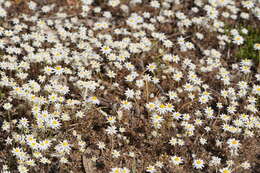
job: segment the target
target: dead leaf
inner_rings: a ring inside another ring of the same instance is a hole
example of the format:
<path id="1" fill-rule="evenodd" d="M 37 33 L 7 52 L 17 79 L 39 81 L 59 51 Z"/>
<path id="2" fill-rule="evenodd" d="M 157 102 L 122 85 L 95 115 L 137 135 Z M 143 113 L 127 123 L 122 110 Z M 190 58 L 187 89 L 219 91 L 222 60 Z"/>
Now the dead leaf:
<path id="1" fill-rule="evenodd" d="M 12 1 L 16 4 L 20 4 L 22 2 L 28 1 L 26 0 L 14 0 Z"/>
<path id="2" fill-rule="evenodd" d="M 79 1 L 77 0 L 67 0 L 67 4 L 70 6 L 73 6 L 78 7 L 79 3 Z"/>
<path id="3" fill-rule="evenodd" d="M 91 159 L 90 158 L 86 158 L 86 157 L 84 154 L 82 157 L 83 166 L 85 171 L 85 173 L 94 173 L 95 172 L 95 168 Z"/>
<path id="4" fill-rule="evenodd" d="M 14 0 L 15 5 L 16 4 L 18 4 L 22 1 L 20 0 Z"/>
<path id="5" fill-rule="evenodd" d="M 176 4 L 172 6 L 172 10 L 175 11 L 177 11 L 183 8 L 183 4 Z"/>

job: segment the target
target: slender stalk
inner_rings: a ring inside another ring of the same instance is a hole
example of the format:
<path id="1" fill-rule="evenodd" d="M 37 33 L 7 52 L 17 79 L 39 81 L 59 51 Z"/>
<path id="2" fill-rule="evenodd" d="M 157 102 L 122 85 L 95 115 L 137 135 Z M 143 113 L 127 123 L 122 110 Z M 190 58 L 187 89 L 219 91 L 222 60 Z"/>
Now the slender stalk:
<path id="1" fill-rule="evenodd" d="M 147 80 L 145 81 L 146 85 L 146 100 L 148 103 L 149 97 L 149 91 L 148 84 Z"/>

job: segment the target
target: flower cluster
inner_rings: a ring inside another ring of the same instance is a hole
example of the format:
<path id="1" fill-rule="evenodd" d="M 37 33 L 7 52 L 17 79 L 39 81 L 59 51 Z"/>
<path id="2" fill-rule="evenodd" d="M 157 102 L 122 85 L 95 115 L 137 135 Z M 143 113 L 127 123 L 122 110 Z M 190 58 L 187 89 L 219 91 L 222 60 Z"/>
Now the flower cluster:
<path id="1" fill-rule="evenodd" d="M 247 42 L 248 29 L 239 26 L 247 24 L 260 25 L 260 0 L 243 0 L 239 1 L 225 0 L 153 0 L 149 1 L 139 0 L 112 0 L 104 1 L 82 0 L 82 2 L 66 1 L 77 5 L 69 7 L 47 0 L 43 4 L 36 1 L 24 1 L 19 4 L 15 1 L 0 0 L 0 123 L 0 145 L 5 147 L 0 153 L 0 171 L 6 173 L 17 170 L 21 173 L 36 172 L 44 168 L 60 169 L 55 172 L 80 172 L 87 167 L 82 165 L 81 156 L 90 155 L 88 166 L 98 172 L 119 173 L 142 172 L 154 173 L 159 172 L 214 172 L 227 173 L 252 171 L 256 162 L 257 135 L 259 135 L 260 121 L 259 117 L 260 83 L 259 65 L 249 57 L 237 58 L 235 52 Z M 260 42 L 251 44 L 260 59 Z M 18 10 L 19 5 L 25 8 Z M 18 13 L 13 13 L 14 8 Z"/>

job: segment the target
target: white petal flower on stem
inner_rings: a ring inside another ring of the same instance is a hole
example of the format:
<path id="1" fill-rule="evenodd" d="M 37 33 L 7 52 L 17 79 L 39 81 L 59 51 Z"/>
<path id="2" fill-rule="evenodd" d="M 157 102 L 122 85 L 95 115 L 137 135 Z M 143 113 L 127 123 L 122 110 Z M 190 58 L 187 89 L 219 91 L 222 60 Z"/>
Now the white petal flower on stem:
<path id="1" fill-rule="evenodd" d="M 202 169 L 204 166 L 204 161 L 200 159 L 197 159 L 193 161 L 193 165 L 195 169 Z"/>

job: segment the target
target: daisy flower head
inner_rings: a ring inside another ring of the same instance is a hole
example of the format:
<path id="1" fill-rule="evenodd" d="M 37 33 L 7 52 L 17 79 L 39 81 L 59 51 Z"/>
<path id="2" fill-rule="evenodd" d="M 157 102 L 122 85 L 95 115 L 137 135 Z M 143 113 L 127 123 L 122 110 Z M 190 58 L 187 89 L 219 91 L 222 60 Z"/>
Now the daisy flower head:
<path id="1" fill-rule="evenodd" d="M 130 170 L 127 168 L 125 167 L 121 169 L 121 173 L 130 173 Z"/>
<path id="2" fill-rule="evenodd" d="M 234 149 L 235 149 L 239 148 L 241 144 L 240 145 L 239 140 L 234 139 L 236 138 L 230 138 L 232 139 L 228 139 L 227 143 L 229 146 L 229 148 Z"/>
<path id="3" fill-rule="evenodd" d="M 170 100 L 175 100 L 179 97 L 178 96 L 177 92 L 173 91 L 169 91 L 168 94 Z"/>
<path id="4" fill-rule="evenodd" d="M 200 138 L 200 144 L 204 145 L 207 144 L 207 140 L 204 138 Z"/>
<path id="5" fill-rule="evenodd" d="M 44 140 L 39 143 L 39 148 L 42 150 L 47 150 L 51 145 L 51 140 L 47 139 Z"/>
<path id="6" fill-rule="evenodd" d="M 126 97 L 132 99 L 134 98 L 135 93 L 133 89 L 129 89 L 129 87 L 125 92 Z"/>
<path id="7" fill-rule="evenodd" d="M 252 60 L 250 59 L 243 59 L 240 64 L 243 66 L 252 66 L 253 64 Z"/>
<path id="8" fill-rule="evenodd" d="M 12 150 L 13 154 L 17 157 L 17 159 L 24 161 L 28 159 L 28 157 L 27 153 L 21 150 L 21 149 L 17 151 L 16 150 L 20 148 L 16 148 Z"/>
<path id="9" fill-rule="evenodd" d="M 229 168 L 222 168 L 221 170 L 220 168 L 220 173 L 232 173 L 231 169 Z"/>
<path id="10" fill-rule="evenodd" d="M 29 172 L 28 168 L 23 165 L 20 165 L 16 168 L 18 168 L 19 173 L 28 173 Z"/>
<path id="11" fill-rule="evenodd" d="M 12 154 L 16 156 L 18 156 L 22 151 L 22 149 L 18 147 L 12 149 Z"/>
<path id="12" fill-rule="evenodd" d="M 217 166 L 217 165 L 221 164 L 221 158 L 214 156 L 212 156 L 212 158 L 210 162 L 210 165 Z"/>
<path id="13" fill-rule="evenodd" d="M 98 105 L 99 103 L 100 105 L 100 102 L 96 96 L 92 96 L 88 98 L 87 101 L 87 102 Z"/>
<path id="14" fill-rule="evenodd" d="M 126 100 L 122 101 L 121 104 L 122 108 L 127 109 L 125 110 L 130 110 L 132 107 L 132 103 Z"/>
<path id="15" fill-rule="evenodd" d="M 183 163 L 183 159 L 180 157 L 176 156 L 172 156 L 171 158 L 171 162 L 175 165 L 179 165 Z"/>
<path id="16" fill-rule="evenodd" d="M 152 121 L 157 123 L 161 123 L 164 119 L 163 117 L 157 114 L 153 114 L 152 117 Z"/>
<path id="17" fill-rule="evenodd" d="M 107 18 L 111 18 L 112 16 L 112 15 L 109 11 L 105 11 L 103 14 L 103 16 Z"/>
<path id="18" fill-rule="evenodd" d="M 55 148 L 58 153 L 69 153 L 71 149 L 71 145 L 69 144 L 67 140 L 63 140 L 65 141 L 60 142 Z"/>
<path id="19" fill-rule="evenodd" d="M 137 13 L 133 13 L 127 20 L 127 24 L 132 27 L 135 28 L 139 25 L 137 24 L 143 23 L 143 19 L 144 20 L 141 16 L 137 15 Z"/>
<path id="20" fill-rule="evenodd" d="M 102 53 L 107 55 L 111 53 L 112 49 L 108 46 L 103 46 L 102 45 L 101 50 Z"/>
<path id="21" fill-rule="evenodd" d="M 237 29 L 233 29 L 229 32 L 234 36 L 239 35 L 239 33 Z"/>
<path id="22" fill-rule="evenodd" d="M 241 166 L 243 169 L 250 169 L 251 166 L 249 162 L 247 161 L 246 161 L 242 163 Z"/>
<path id="23" fill-rule="evenodd" d="M 52 7 L 47 5 L 46 5 L 42 7 L 41 10 L 43 13 L 47 13 L 51 11 L 52 9 Z"/>
<path id="24" fill-rule="evenodd" d="M 120 0 L 109 0 L 108 5 L 114 7 L 118 6 L 120 4 Z"/>
<path id="25" fill-rule="evenodd" d="M 204 166 L 204 161 L 200 159 L 197 159 L 193 161 L 193 165 L 195 169 L 202 169 Z"/>
<path id="26" fill-rule="evenodd" d="M 7 15 L 7 13 L 5 9 L 1 7 L 0 8 L 0 17 L 6 17 Z"/>
<path id="27" fill-rule="evenodd" d="M 174 73 L 173 78 L 175 81 L 179 82 L 183 77 L 183 73 L 180 71 L 178 71 Z"/>
<path id="28" fill-rule="evenodd" d="M 254 45 L 254 49 L 259 51 L 260 49 L 260 43 L 255 43 Z"/>
<path id="29" fill-rule="evenodd" d="M 245 73 L 246 74 L 247 74 L 251 72 L 250 67 L 251 66 L 243 65 L 240 67 L 241 72 Z"/>
<path id="30" fill-rule="evenodd" d="M 153 71 L 156 70 L 157 67 L 155 63 L 150 63 L 152 64 L 147 65 L 147 70 L 151 72 L 155 72 Z"/>
<path id="31" fill-rule="evenodd" d="M 129 70 L 131 71 L 135 70 L 135 67 L 132 63 L 128 62 L 126 64 L 125 62 L 125 67 Z"/>
<path id="32" fill-rule="evenodd" d="M 59 65 L 57 66 L 55 66 L 55 68 L 53 70 L 55 74 L 60 75 L 64 72 L 64 69 Z"/>
<path id="33" fill-rule="evenodd" d="M 117 168 L 112 168 L 110 172 L 108 173 L 121 173 L 121 168 L 119 168 L 115 167 Z"/>
<path id="34" fill-rule="evenodd" d="M 52 74 L 54 71 L 55 70 L 51 67 L 46 66 L 44 69 L 44 73 L 48 75 Z"/>
<path id="35" fill-rule="evenodd" d="M 185 42 L 185 46 L 189 49 L 194 49 L 195 48 L 193 44 L 190 42 Z"/>
<path id="36" fill-rule="evenodd" d="M 9 103 L 5 103 L 3 106 L 4 109 L 6 110 L 10 110 L 13 106 L 13 105 Z"/>
<path id="37" fill-rule="evenodd" d="M 112 135 L 117 133 L 118 131 L 116 126 L 112 125 L 113 126 L 108 126 L 108 127 L 105 131 L 108 133 L 106 134 Z"/>
<path id="38" fill-rule="evenodd" d="M 110 70 L 107 72 L 107 76 L 110 78 L 115 78 L 116 77 L 116 73 Z"/>
<path id="39" fill-rule="evenodd" d="M 120 153 L 119 151 L 115 150 L 113 150 L 112 153 L 112 157 L 115 158 L 119 158 L 121 154 Z"/>
<path id="40" fill-rule="evenodd" d="M 249 13 L 242 12 L 241 15 L 240 13 L 241 18 L 245 19 L 249 19 L 250 16 Z M 242 32 L 245 34 L 243 31 Z"/>
<path id="41" fill-rule="evenodd" d="M 28 121 L 29 123 L 28 119 L 23 117 L 23 118 L 20 119 L 19 124 L 21 127 L 27 128 L 29 125 Z"/>
<path id="42" fill-rule="evenodd" d="M 171 62 L 173 58 L 172 56 L 174 55 L 171 54 L 164 54 L 162 58 L 165 62 L 166 61 Z"/>
<path id="43" fill-rule="evenodd" d="M 211 7 L 207 9 L 207 14 L 210 19 L 216 19 L 218 17 L 219 13 L 217 9 L 212 7 Z"/>
<path id="44" fill-rule="evenodd" d="M 244 38 L 243 37 L 239 35 L 235 35 L 233 39 L 233 43 L 238 45 L 242 45 L 244 42 Z"/>
<path id="45" fill-rule="evenodd" d="M 34 153 L 33 151 L 33 156 L 38 159 L 42 157 L 43 157 L 41 153 L 42 152 L 36 151 Z"/>
<path id="46" fill-rule="evenodd" d="M 155 173 L 157 170 L 156 171 L 155 166 L 153 166 L 149 165 L 146 169 L 147 172 L 151 173 Z"/>
<path id="47" fill-rule="evenodd" d="M 127 168 L 119 168 L 115 167 L 117 168 L 112 168 L 110 172 L 108 173 L 130 173 L 130 170 Z"/>
<path id="48" fill-rule="evenodd" d="M 182 118 L 182 114 L 178 112 L 174 112 L 172 115 L 172 117 L 177 120 L 183 119 Z"/>
<path id="49" fill-rule="evenodd" d="M 45 157 L 42 157 L 40 160 L 41 163 L 44 164 L 50 164 L 52 162 L 50 160 Z"/>
<path id="50" fill-rule="evenodd" d="M 174 146 L 178 144 L 178 139 L 173 137 L 169 140 L 169 144 Z"/>
<path id="51" fill-rule="evenodd" d="M 200 40 L 202 40 L 204 37 L 204 35 L 200 33 L 196 33 L 196 37 Z"/>
<path id="52" fill-rule="evenodd" d="M 116 121 L 116 117 L 114 116 L 111 116 L 107 117 L 107 122 L 111 124 L 114 124 Z"/>
<path id="53" fill-rule="evenodd" d="M 248 34 L 248 30 L 245 28 L 244 28 L 240 31 L 244 34 Z"/>
<path id="54" fill-rule="evenodd" d="M 244 0 L 246 1 L 242 1 L 241 3 L 244 8 L 250 9 L 254 7 L 255 5 L 253 1 L 251 0 Z"/>
<path id="55" fill-rule="evenodd" d="M 150 111 L 154 110 L 156 108 L 156 104 L 152 102 L 148 103 L 146 103 L 145 107 Z"/>
<path id="56" fill-rule="evenodd" d="M 163 40 L 163 45 L 167 48 L 171 48 L 173 46 L 173 42 L 169 40 Z"/>
<path id="57" fill-rule="evenodd" d="M 248 83 L 245 81 L 240 81 L 239 80 L 238 85 L 241 90 L 245 90 L 248 89 Z"/>
<path id="58" fill-rule="evenodd" d="M 217 5 L 222 7 L 227 5 L 230 4 L 231 1 L 229 0 L 216 0 L 215 3 L 216 1 Z"/>
<path id="59" fill-rule="evenodd" d="M 54 118 L 52 118 L 48 120 L 48 125 L 53 129 L 59 129 L 61 125 L 60 121 Z"/>
<path id="60" fill-rule="evenodd" d="M 53 103 L 57 101 L 58 99 L 58 98 L 57 94 L 54 93 L 48 96 L 49 101 Z M 31 98 L 33 100 L 35 100 L 35 95 L 32 95 Z"/>
<path id="61" fill-rule="evenodd" d="M 60 158 L 60 163 L 68 163 L 69 162 L 67 158 L 63 157 Z"/>
<path id="62" fill-rule="evenodd" d="M 37 6 L 37 5 L 34 1 L 30 1 L 28 4 L 28 6 L 31 10 L 35 10 Z"/>
<path id="63" fill-rule="evenodd" d="M 159 168 L 163 168 L 164 166 L 163 162 L 159 161 L 157 161 L 155 165 L 155 166 Z"/>
<path id="64" fill-rule="evenodd" d="M 172 112 L 174 110 L 174 106 L 172 104 L 168 103 L 166 105 L 166 109 L 168 112 Z"/>
<path id="65" fill-rule="evenodd" d="M 157 105 L 157 111 L 159 114 L 163 114 L 167 112 L 167 108 L 165 104 L 161 104 Z"/>
<path id="66" fill-rule="evenodd" d="M 91 5 L 93 2 L 93 0 L 82 0 L 82 2 L 86 5 Z"/>
<path id="67" fill-rule="evenodd" d="M 156 8 L 160 8 L 160 3 L 156 0 L 152 0 L 150 3 L 151 7 Z"/>
<path id="68" fill-rule="evenodd" d="M 98 142 L 97 145 L 100 150 L 106 149 L 105 148 L 106 146 L 104 142 Z"/>

